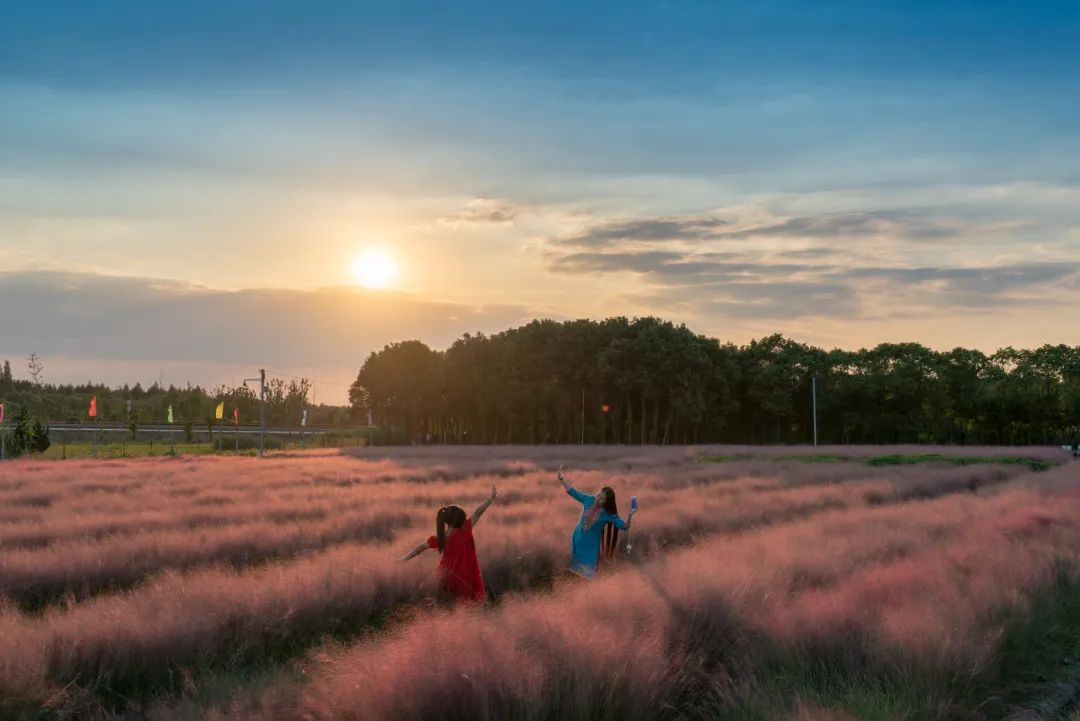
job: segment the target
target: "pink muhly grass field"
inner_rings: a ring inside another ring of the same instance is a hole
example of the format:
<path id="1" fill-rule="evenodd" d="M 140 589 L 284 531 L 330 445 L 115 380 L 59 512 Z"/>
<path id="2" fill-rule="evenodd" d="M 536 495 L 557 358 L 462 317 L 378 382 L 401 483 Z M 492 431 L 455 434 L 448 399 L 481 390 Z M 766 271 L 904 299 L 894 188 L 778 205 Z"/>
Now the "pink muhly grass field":
<path id="1" fill-rule="evenodd" d="M 1080 496 L 1052 501 L 1018 490 L 989 499 L 953 498 L 921 502 L 918 509 L 885 508 L 830 512 L 812 519 L 730 537 L 711 537 L 642 566 L 628 567 L 591 584 L 569 584 L 546 597 L 509 599 L 496 611 L 466 609 L 426 617 L 395 635 L 329 651 L 313 659 L 312 678 L 291 707 L 272 692 L 257 715 L 274 718 L 358 719 L 435 718 L 440 712 L 478 718 L 655 718 L 658 712 L 677 715 L 699 686 L 711 692 L 715 710 L 738 706 L 751 692 L 756 669 L 779 655 L 809 669 L 822 656 L 856 674 L 907 666 L 936 670 L 958 683 L 993 675 L 994 652 L 1002 629 L 986 614 L 1002 604 L 1017 604 L 1054 574 L 1055 561 L 1075 562 L 1080 536 Z M 1016 532 L 1027 534 L 1024 544 L 1015 543 Z"/>
<path id="2" fill-rule="evenodd" d="M 0 464 L 0 716 L 53 712 L 104 717 L 151 706 L 157 718 L 213 716 L 200 687 L 225 684 L 210 705 L 260 717 L 351 718 L 676 718 L 691 707 L 719 713 L 748 704 L 764 669 L 783 662 L 810 669 L 817 658 L 862 672 L 929 668 L 976 684 L 991 676 L 1006 620 L 996 609 L 1021 608 L 1063 563 L 1072 569 L 1078 549 L 1076 476 L 1067 465 L 1038 474 L 1021 465 L 924 465 L 873 467 L 862 461 L 885 454 L 951 453 L 969 458 L 1019 456 L 1057 463 L 1065 458 L 1046 449 L 804 448 L 627 448 L 613 447 L 425 447 L 280 454 L 264 460 L 220 457 Z M 494 607 L 445 611 L 432 607 L 434 552 L 402 565 L 394 559 L 432 533 L 435 510 L 452 502 L 471 510 L 496 484 L 500 498 L 476 528 L 478 552 Z M 570 532 L 580 510 L 552 477 L 560 462 L 579 489 L 615 486 L 624 514 L 632 493 L 642 500 L 633 531 L 634 556 L 606 563 L 593 584 L 565 580 Z M 843 710 L 789 693 L 778 707 L 802 718 L 843 718 Z M 256 684 L 243 681 L 255 668 L 279 670 Z M 798 455 L 841 455 L 843 459 L 805 462 Z M 754 457 L 716 463 L 700 460 L 709 455 Z"/>

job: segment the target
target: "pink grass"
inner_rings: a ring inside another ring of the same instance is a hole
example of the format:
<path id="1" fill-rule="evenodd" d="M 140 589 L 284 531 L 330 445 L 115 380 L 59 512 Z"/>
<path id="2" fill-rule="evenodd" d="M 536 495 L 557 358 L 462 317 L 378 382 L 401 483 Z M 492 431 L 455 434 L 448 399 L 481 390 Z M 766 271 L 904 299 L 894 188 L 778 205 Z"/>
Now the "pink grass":
<path id="1" fill-rule="evenodd" d="M 497 482 L 501 498 L 476 531 L 485 577 L 496 596 L 555 578 L 566 568 L 567 539 L 578 512 L 547 471 L 566 459 L 572 480 L 585 490 L 614 484 L 623 502 L 636 492 L 644 509 L 634 530 L 635 553 L 649 560 L 645 565 L 609 564 L 599 582 L 506 601 L 503 610 L 422 615 L 393 634 L 327 655 L 329 665 L 304 699 L 304 713 L 329 718 L 323 695 L 353 678 L 343 668 L 366 668 L 362 649 L 400 659 L 405 675 L 399 683 L 370 670 L 385 692 L 378 700 L 342 690 L 342 704 L 420 715 L 431 699 L 410 691 L 409 658 L 421 658 L 425 633 L 451 644 L 474 632 L 481 643 L 461 662 L 471 685 L 448 681 L 433 687 L 493 718 L 529 698 L 549 710 L 588 708 L 594 695 L 628 694 L 610 707 L 630 715 L 672 700 L 671 668 L 695 663 L 687 629 L 746 648 L 748 635 L 763 634 L 775 643 L 806 644 L 808 638 L 787 632 L 777 616 L 856 619 L 858 631 L 930 659 L 957 659 L 963 654 L 924 648 L 911 639 L 933 636 L 933 627 L 916 623 L 928 609 L 912 597 L 871 619 L 855 613 L 858 602 L 901 584 L 909 559 L 965 558 L 965 526 L 1019 540 L 1032 569 L 1073 536 L 1044 493 L 1072 502 L 1067 467 L 1035 475 L 1018 466 L 873 468 L 853 463 L 797 464 L 758 460 L 713 464 L 692 462 L 701 451 L 730 453 L 732 449 L 565 448 L 363 450 L 354 455 L 295 454 L 259 461 L 223 458 L 0 465 L 0 497 L 6 498 L 0 529 L 0 593 L 23 602 L 70 594 L 71 605 L 32 618 L 8 606 L 0 609 L 0 689 L 28 703 L 70 710 L 93 706 L 103 684 L 140 682 L 167 689 L 183 669 L 254 663 L 269 653 L 296 654 L 344 625 L 353 636 L 378 619 L 393 618 L 431 593 L 433 556 L 400 566 L 391 559 L 429 534 L 434 509 L 451 502 L 470 508 Z M 603 676 L 589 670 L 579 637 L 585 631 L 628 650 Z M 1005 579 L 993 602 L 1021 602 L 1037 574 Z M 737 694 L 752 654 L 720 672 L 723 694 Z M 957 582 L 938 562 L 925 562 L 937 585 Z M 871 506 L 958 492 L 962 495 L 912 504 Z M 582 627 L 567 623 L 566 606 L 582 610 Z M 976 662 L 993 651 L 960 644 Z M 999 563 L 978 592 L 1005 576 Z M 495 616 L 500 635 L 479 628 Z"/>
<path id="2" fill-rule="evenodd" d="M 324 656 L 294 708 L 268 717 L 404 719 L 463 714 L 473 718 L 517 717 L 531 708 L 538 718 L 556 717 L 565 709 L 577 709 L 578 717 L 605 716 L 614 702 L 620 718 L 647 718 L 659 706 L 677 699 L 702 649 L 723 663 L 708 674 L 720 699 L 737 700 L 765 650 L 787 645 L 790 654 L 812 656 L 826 645 L 860 671 L 866 652 L 885 662 L 891 654 L 920 658 L 964 674 L 978 674 L 991 663 L 999 630 L 988 612 L 1003 603 L 1019 604 L 1051 576 L 1056 558 L 1069 558 L 1077 569 L 1075 549 L 1080 543 L 1080 495 L 1045 499 L 1019 490 L 988 498 L 949 498 L 905 508 L 851 510 L 693 546 L 640 569 L 627 569 L 589 585 L 571 585 L 551 597 L 515 600 L 492 612 L 463 611 L 430 617 L 392 638 L 374 640 Z M 809 562 L 817 588 L 804 587 Z M 517 652 L 522 662 L 509 667 L 502 659 Z M 464 659 L 451 650 L 470 645 Z M 1031 520 L 1049 513 L 1053 521 Z M 433 636 L 447 645 L 430 646 Z M 282 701 L 272 696 L 267 710 Z M 914 523 L 903 524 L 905 511 Z"/>

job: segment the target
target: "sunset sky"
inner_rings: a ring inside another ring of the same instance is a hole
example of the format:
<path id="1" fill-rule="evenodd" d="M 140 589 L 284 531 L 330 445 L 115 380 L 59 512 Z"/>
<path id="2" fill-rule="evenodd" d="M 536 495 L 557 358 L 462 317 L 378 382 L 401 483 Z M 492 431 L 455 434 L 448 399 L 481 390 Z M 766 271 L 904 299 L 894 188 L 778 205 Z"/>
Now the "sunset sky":
<path id="1" fill-rule="evenodd" d="M 6 9 L 0 35 L 0 352 L 22 378 L 30 351 L 44 357 L 46 381 L 237 383 L 260 367 L 319 378 L 316 401 L 340 401 L 367 353 L 391 341 L 418 338 L 440 349 L 464 332 L 500 330 L 536 317 L 568 318 L 655 314 L 738 344 L 777 330 L 807 343 L 854 348 L 909 339 L 939 348 L 1080 343 L 1080 4 L 1073 2 L 566 2 L 352 3 L 207 0 L 203 2 L 28 2 Z"/>

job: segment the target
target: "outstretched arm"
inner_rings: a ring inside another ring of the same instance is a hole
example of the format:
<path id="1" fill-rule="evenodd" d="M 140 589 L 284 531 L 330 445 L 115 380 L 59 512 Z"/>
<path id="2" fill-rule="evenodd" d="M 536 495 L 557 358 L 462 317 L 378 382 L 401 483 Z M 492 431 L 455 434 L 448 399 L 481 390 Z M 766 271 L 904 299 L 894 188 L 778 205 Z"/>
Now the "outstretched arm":
<path id="1" fill-rule="evenodd" d="M 474 527 L 477 524 L 483 514 L 495 500 L 497 495 L 497 490 L 495 486 L 492 486 L 491 494 L 482 502 L 477 506 L 472 515 L 471 520 Z"/>
<path id="2" fill-rule="evenodd" d="M 591 496 L 575 489 L 569 481 L 562 475 L 562 465 L 560 465 L 558 472 L 557 477 L 567 494 L 583 505 L 587 503 Z"/>
<path id="3" fill-rule="evenodd" d="M 399 562 L 407 561 L 413 558 L 429 548 L 428 541 L 422 542 L 412 549 L 404 556 L 398 559 Z"/>

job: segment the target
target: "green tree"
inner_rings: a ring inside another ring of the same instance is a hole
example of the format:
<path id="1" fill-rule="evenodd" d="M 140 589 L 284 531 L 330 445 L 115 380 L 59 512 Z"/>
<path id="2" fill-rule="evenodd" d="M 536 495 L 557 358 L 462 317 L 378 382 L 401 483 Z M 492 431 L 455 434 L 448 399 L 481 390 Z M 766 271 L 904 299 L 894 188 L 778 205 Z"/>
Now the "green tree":
<path id="1" fill-rule="evenodd" d="M 6 396 L 10 394 L 14 391 L 14 380 L 12 376 L 11 368 L 9 360 L 4 360 L 3 367 L 0 371 L 0 396 Z"/>
<path id="2" fill-rule="evenodd" d="M 407 341 L 389 345 L 379 352 L 373 352 L 363 364 L 355 384 L 366 389 L 370 395 L 370 404 L 376 416 L 376 423 L 388 433 L 403 441 L 414 440 L 432 429 L 437 387 L 435 381 L 440 355 L 419 341 Z"/>
<path id="3" fill-rule="evenodd" d="M 22 408 L 19 413 L 12 429 L 8 432 L 5 443 L 7 453 L 12 457 L 17 457 L 25 454 L 44 453 L 51 445 L 48 435 L 48 429 L 43 427 L 39 420 L 30 416 L 26 408 Z"/>

